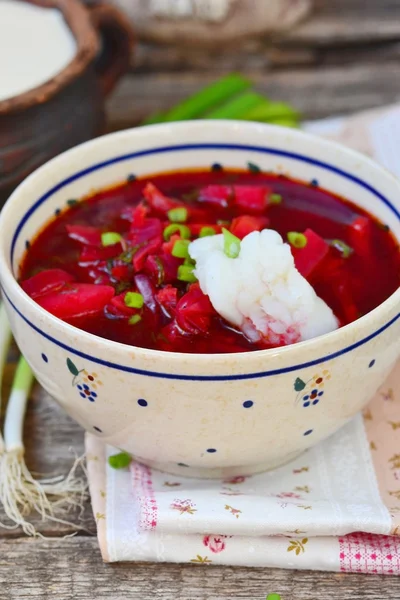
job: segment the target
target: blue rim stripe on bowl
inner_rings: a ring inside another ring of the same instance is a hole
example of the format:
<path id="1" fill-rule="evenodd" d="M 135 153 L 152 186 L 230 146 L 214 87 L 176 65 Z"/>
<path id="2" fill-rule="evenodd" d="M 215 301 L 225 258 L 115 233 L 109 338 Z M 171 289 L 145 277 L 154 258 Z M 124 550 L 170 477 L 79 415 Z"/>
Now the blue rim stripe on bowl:
<path id="1" fill-rule="evenodd" d="M 144 150 L 119 156 L 93 165 L 68 177 L 56 185 L 39 198 L 24 215 L 20 221 L 16 229 L 12 239 L 10 255 L 12 265 L 13 261 L 15 248 L 20 233 L 23 227 L 30 217 L 36 210 L 40 206 L 55 193 L 64 187 L 77 180 L 93 172 L 120 162 L 154 154 L 179 151 L 202 150 L 234 150 L 264 153 L 289 158 L 313 165 L 327 170 L 337 174 L 347 179 L 369 191 L 387 206 L 396 216 L 400 221 L 400 213 L 389 200 L 376 189 L 356 176 L 328 163 L 296 153 L 280 150 L 274 148 L 248 145 L 234 144 L 208 143 L 200 143 L 196 144 L 188 144 L 165 146 Z"/>
<path id="2" fill-rule="evenodd" d="M 4 290 L 2 289 L 4 296 L 10 305 L 19 316 L 33 329 L 38 333 L 51 342 L 69 352 L 84 359 L 100 365 L 121 371 L 145 376 L 176 380 L 203 381 L 225 381 L 253 379 L 267 377 L 291 372 L 317 365 L 345 354 L 367 343 L 387 329 L 399 319 L 400 313 L 399 313 L 383 326 L 368 336 L 357 342 L 340 350 L 312 361 L 283 368 L 246 374 L 209 376 L 207 375 L 185 375 L 144 370 L 117 364 L 84 353 L 63 343 L 44 332 L 25 317 L 12 302 Z"/>

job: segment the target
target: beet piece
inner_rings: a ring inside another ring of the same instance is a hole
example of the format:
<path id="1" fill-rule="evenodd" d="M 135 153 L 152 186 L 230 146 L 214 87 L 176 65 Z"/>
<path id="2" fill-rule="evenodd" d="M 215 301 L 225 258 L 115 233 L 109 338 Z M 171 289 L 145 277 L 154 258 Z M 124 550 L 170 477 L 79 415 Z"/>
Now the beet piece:
<path id="1" fill-rule="evenodd" d="M 143 195 L 146 200 L 151 208 L 158 212 L 166 214 L 170 210 L 179 206 L 182 204 L 176 200 L 168 197 L 163 194 L 155 185 L 150 182 L 148 182 L 143 190 Z"/>
<path id="2" fill-rule="evenodd" d="M 179 266 L 183 263 L 183 259 L 177 258 L 170 254 L 164 253 L 157 255 L 147 256 L 143 271 L 150 275 L 152 279 L 157 285 L 161 285 L 164 283 L 169 283 L 175 281 L 177 278 Z"/>
<path id="3" fill-rule="evenodd" d="M 359 317 L 359 312 L 354 295 L 354 278 L 347 269 L 347 259 L 337 256 L 333 249 L 331 248 L 321 267 L 313 271 L 310 281 L 318 296 L 322 298 L 331 308 L 336 316 L 339 320 L 341 326 L 351 322 Z"/>
<path id="4" fill-rule="evenodd" d="M 167 197 L 150 182 L 149 182 L 143 190 L 143 194 L 152 209 L 163 216 L 167 216 L 168 211 L 175 208 L 183 207 L 187 209 L 188 221 L 197 221 L 206 220 L 208 216 L 207 211 L 186 204 L 173 198 Z"/>
<path id="5" fill-rule="evenodd" d="M 162 328 L 158 337 L 158 348 L 164 351 L 187 352 L 187 345 L 190 340 L 190 335 L 181 330 L 175 321 L 173 321 Z"/>
<path id="6" fill-rule="evenodd" d="M 338 281 L 334 288 L 335 295 L 337 300 L 340 303 L 341 309 L 342 322 L 344 318 L 344 321 L 340 324 L 347 324 L 351 323 L 360 317 L 360 312 L 357 306 L 354 298 L 352 292 L 351 285 L 346 276 L 342 280 Z"/>
<path id="7" fill-rule="evenodd" d="M 127 238 L 133 246 L 137 246 L 142 244 L 148 242 L 154 238 L 162 237 L 163 232 L 163 228 L 160 220 L 156 218 L 149 218 L 144 220 L 142 224 L 138 228 L 136 225 L 132 226 L 128 234 L 127 233 Z"/>
<path id="8" fill-rule="evenodd" d="M 163 265 L 164 271 L 164 283 L 172 282 L 176 280 L 178 275 L 178 270 L 179 266 L 183 263 L 183 259 L 175 257 L 170 254 L 163 254 L 159 255 Z"/>
<path id="9" fill-rule="evenodd" d="M 144 267 L 147 256 L 155 254 L 160 250 L 163 243 L 161 236 L 151 239 L 148 243 L 147 243 L 138 249 L 133 256 L 133 266 L 136 272 L 141 271 Z"/>
<path id="10" fill-rule="evenodd" d="M 37 303 L 49 312 L 60 319 L 65 320 L 100 313 L 109 302 L 114 295 L 114 291 L 113 287 L 106 285 L 100 285 L 81 283 L 72 283 L 67 285 L 62 289 L 37 299 Z"/>
<path id="11" fill-rule="evenodd" d="M 138 292 L 142 294 L 144 301 L 145 306 L 150 309 L 151 312 L 156 313 L 158 312 L 158 305 L 156 299 L 156 289 L 150 278 L 145 274 L 139 274 L 135 275 L 134 279 Z"/>
<path id="12" fill-rule="evenodd" d="M 224 208 L 234 205 L 251 212 L 262 212 L 267 206 L 268 202 L 268 198 L 272 190 L 266 187 L 239 185 L 210 185 L 203 188 L 199 191 L 198 201 L 219 206 L 219 207 Z"/>
<path id="13" fill-rule="evenodd" d="M 139 227 L 143 225 L 144 225 L 147 216 L 149 211 L 147 207 L 142 203 L 139 203 L 137 206 L 132 209 L 132 216 L 131 221 L 134 226 Z"/>
<path id="14" fill-rule="evenodd" d="M 189 290 L 179 301 L 176 308 L 176 321 L 180 328 L 188 333 L 196 335 L 209 333 L 210 327 L 211 317 L 216 314 L 208 297 L 201 290 L 198 284 L 194 284 L 190 286 Z"/>
<path id="15" fill-rule="evenodd" d="M 159 304 L 165 313 L 170 317 L 174 316 L 178 300 L 178 289 L 171 285 L 168 285 L 161 289 L 157 293 L 157 300 Z"/>
<path id="16" fill-rule="evenodd" d="M 306 245 L 302 248 L 296 248 L 292 246 L 291 247 L 292 254 L 294 258 L 296 268 L 304 278 L 308 278 L 312 273 L 322 262 L 329 252 L 329 247 L 328 243 L 311 229 L 307 229 L 304 233 L 304 235 L 307 239 Z"/>
<path id="17" fill-rule="evenodd" d="M 268 197 L 272 192 L 271 188 L 251 186 L 233 185 L 234 195 L 234 199 L 235 205 L 247 211 L 254 212 L 261 212 L 265 210 L 268 204 Z"/>
<path id="18" fill-rule="evenodd" d="M 74 277 L 62 269 L 51 269 L 42 271 L 24 281 L 20 284 L 23 290 L 33 299 L 56 291 L 63 288 L 66 284 L 74 281 Z"/>
<path id="19" fill-rule="evenodd" d="M 269 219 L 264 216 L 242 215 L 232 220 L 230 228 L 231 233 L 240 239 L 243 239 L 245 236 L 254 231 L 260 231 L 268 227 L 269 223 Z"/>
<path id="20" fill-rule="evenodd" d="M 79 261 L 80 266 L 87 265 L 92 263 L 96 263 L 100 261 L 106 261 L 113 258 L 117 257 L 122 251 L 122 247 L 120 243 L 113 245 L 104 247 L 84 246 L 80 254 Z"/>
<path id="21" fill-rule="evenodd" d="M 232 185 L 210 185 L 200 189 L 198 197 L 198 201 L 211 204 L 216 205 L 222 208 L 226 208 L 233 200 L 234 194 Z"/>
<path id="22" fill-rule="evenodd" d="M 110 270 L 112 277 L 119 282 L 123 281 L 127 281 L 130 279 L 131 275 L 131 269 L 129 265 L 123 264 L 115 264 Z"/>
<path id="23" fill-rule="evenodd" d="M 114 296 L 111 300 L 107 307 L 107 311 L 117 316 L 124 317 L 128 318 L 139 312 L 138 310 L 127 306 L 125 303 L 125 297 L 127 290 L 121 294 Z"/>
<path id="24" fill-rule="evenodd" d="M 348 228 L 349 234 L 349 244 L 358 255 L 366 259 L 373 256 L 373 250 L 374 246 L 373 239 L 372 223 L 371 220 L 363 216 L 358 216 Z"/>
<path id="25" fill-rule="evenodd" d="M 143 272 L 149 275 L 158 287 L 164 283 L 164 267 L 161 259 L 159 255 L 151 255 L 147 257 L 144 265 Z"/>
<path id="26" fill-rule="evenodd" d="M 69 237 L 81 243 L 86 245 L 98 247 L 102 247 L 101 232 L 97 229 L 95 227 L 79 225 L 67 225 L 66 227 Z"/>

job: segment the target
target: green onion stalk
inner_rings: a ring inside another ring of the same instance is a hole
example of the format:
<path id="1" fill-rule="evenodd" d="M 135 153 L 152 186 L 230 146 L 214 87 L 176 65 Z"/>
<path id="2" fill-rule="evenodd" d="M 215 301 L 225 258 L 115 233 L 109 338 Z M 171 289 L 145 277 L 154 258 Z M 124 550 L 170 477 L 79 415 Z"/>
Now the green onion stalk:
<path id="1" fill-rule="evenodd" d="M 166 112 L 159 112 L 150 116 L 141 123 L 150 124 L 193 119 L 230 119 L 261 122 L 284 126 L 298 128 L 300 121 L 300 114 L 293 107 L 286 103 L 273 101 L 266 97 L 252 90 L 250 81 L 238 73 L 233 73 L 223 77 L 202 89 Z"/>
<path id="2" fill-rule="evenodd" d="M 26 465 L 24 456 L 25 452 L 23 440 L 23 424 L 29 395 L 34 379 L 33 374 L 25 358 L 21 356 L 16 369 L 6 409 L 4 427 L 4 437 L 0 434 L 0 502 L 8 519 L 10 524 L 0 523 L 3 528 L 12 529 L 21 526 L 26 535 L 40 535 L 32 523 L 26 520 L 27 515 L 34 511 L 38 513 L 43 521 L 50 520 L 71 526 L 72 524 L 62 518 L 71 507 L 78 507 L 82 509 L 87 489 L 86 477 L 77 477 L 76 472 L 82 462 L 82 458 L 77 458 L 70 472 L 66 477 L 60 476 L 38 480 L 33 477 Z M 0 303 L 0 390 L 11 339 L 11 334 L 4 305 Z"/>

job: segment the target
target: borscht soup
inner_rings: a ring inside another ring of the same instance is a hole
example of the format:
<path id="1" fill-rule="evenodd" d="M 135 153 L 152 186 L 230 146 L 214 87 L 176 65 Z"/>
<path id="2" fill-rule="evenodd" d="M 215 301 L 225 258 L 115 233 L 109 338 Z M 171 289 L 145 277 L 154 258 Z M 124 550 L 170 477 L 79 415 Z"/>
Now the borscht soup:
<path id="1" fill-rule="evenodd" d="M 125 182 L 82 199 L 71 199 L 29 244 L 20 268 L 19 282 L 26 293 L 42 307 L 60 319 L 87 332 L 128 345 L 166 351 L 192 353 L 234 353 L 280 347 L 316 337 L 350 323 L 374 309 L 398 289 L 400 276 L 398 244 L 388 227 L 347 199 L 336 196 L 318 186 L 318 181 L 303 182 L 262 171 L 251 163 L 247 171 L 225 169 L 216 164 L 211 170 L 178 171 L 139 178 L 131 176 Z"/>

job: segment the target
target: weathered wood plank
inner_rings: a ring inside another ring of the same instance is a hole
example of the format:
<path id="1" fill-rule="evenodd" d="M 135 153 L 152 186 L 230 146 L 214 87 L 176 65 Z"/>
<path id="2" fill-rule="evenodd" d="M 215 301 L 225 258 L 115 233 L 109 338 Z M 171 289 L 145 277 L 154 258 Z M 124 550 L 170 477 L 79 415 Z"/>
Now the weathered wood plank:
<path id="1" fill-rule="evenodd" d="M 287 43 L 304 44 L 316 44 L 325 45 L 335 43 L 349 43 L 354 44 L 362 42 L 381 41 L 391 39 L 398 39 L 400 34 L 400 3 L 396 0 L 337 0 L 332 1 L 320 0 L 314 0 L 315 6 L 313 15 L 286 34 L 284 38 Z"/>
<path id="2" fill-rule="evenodd" d="M 396 0 L 337 0 L 330 2 L 323 0 L 315 0 L 315 9 L 308 18 L 290 31 L 273 37 L 257 38 L 241 41 L 239 52 L 237 45 L 217 47 L 211 49 L 179 47 L 142 43 L 137 46 L 133 61 L 136 71 L 145 73 L 190 70 L 210 71 L 240 69 L 248 69 L 252 70 L 300 64 L 340 64 L 362 60 L 377 61 L 395 59 L 398 54 L 398 42 L 400 38 L 400 3 Z"/>
<path id="3" fill-rule="evenodd" d="M 257 71 L 247 73 L 259 91 L 274 99 L 288 101 L 295 105 L 307 119 L 357 111 L 395 102 L 400 96 L 398 81 L 399 66 L 396 61 L 379 64 L 347 65 L 328 68 L 323 67 L 310 69 L 300 68 L 264 73 Z M 150 112 L 165 109 L 214 80 L 223 73 L 198 73 L 176 73 L 145 75 L 131 74 L 124 79 L 108 103 L 108 112 L 111 129 L 128 127 L 137 123 Z"/>
<path id="4" fill-rule="evenodd" d="M 398 59 L 400 54 L 400 44 L 398 40 L 379 43 L 370 41 L 364 44 L 337 44 L 321 46 L 313 45 L 306 46 L 290 44 L 277 39 L 268 44 L 264 44 L 253 41 L 243 43 L 239 52 L 234 51 L 230 52 L 226 47 L 210 50 L 143 44 L 138 44 L 133 61 L 133 71 L 140 74 L 201 71 L 207 73 L 217 72 L 222 70 L 231 71 L 261 71 L 300 66 L 338 65 L 368 63 L 381 63 Z"/>
<path id="5" fill-rule="evenodd" d="M 0 587 L 2 600 L 18 600 L 31 598 L 72 600 L 124 600 L 128 598 L 134 600 L 215 600 L 264 599 L 268 593 L 278 592 L 284 600 L 330 600 L 335 597 L 344 600 L 377 600 L 400 597 L 400 577 L 349 575 L 268 569 L 258 569 L 146 563 L 103 565 L 95 539 L 75 537 L 65 540 L 0 540 Z"/>

